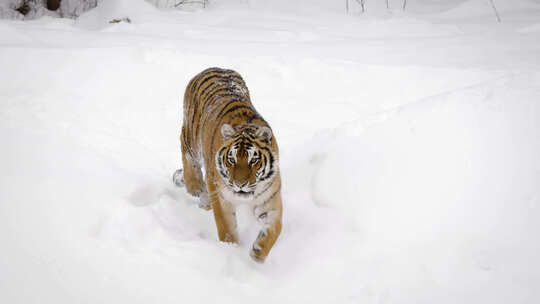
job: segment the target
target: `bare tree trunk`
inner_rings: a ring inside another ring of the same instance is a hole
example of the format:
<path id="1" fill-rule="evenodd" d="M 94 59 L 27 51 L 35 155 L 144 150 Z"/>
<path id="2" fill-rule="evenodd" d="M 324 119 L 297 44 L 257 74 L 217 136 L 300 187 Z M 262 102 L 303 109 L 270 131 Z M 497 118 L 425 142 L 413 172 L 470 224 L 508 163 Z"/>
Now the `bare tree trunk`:
<path id="1" fill-rule="evenodd" d="M 365 11 L 365 0 L 355 0 L 360 4 L 362 12 L 363 14 Z"/>
<path id="2" fill-rule="evenodd" d="M 61 0 L 47 0 L 47 9 L 52 11 L 56 11 L 60 6 L 60 4 Z"/>

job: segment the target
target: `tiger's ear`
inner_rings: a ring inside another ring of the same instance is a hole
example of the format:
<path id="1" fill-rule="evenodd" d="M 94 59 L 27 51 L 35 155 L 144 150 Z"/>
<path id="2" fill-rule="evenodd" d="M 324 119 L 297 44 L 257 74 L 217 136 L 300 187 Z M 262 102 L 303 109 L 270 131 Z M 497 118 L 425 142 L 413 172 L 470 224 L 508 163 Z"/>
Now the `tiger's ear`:
<path id="1" fill-rule="evenodd" d="M 258 138 L 268 143 L 270 143 L 272 138 L 272 130 L 268 127 L 264 126 L 260 126 L 256 134 Z"/>
<path id="2" fill-rule="evenodd" d="M 231 125 L 227 124 L 223 124 L 221 128 L 221 133 L 224 139 L 226 139 L 234 135 L 235 131 L 233 127 Z"/>

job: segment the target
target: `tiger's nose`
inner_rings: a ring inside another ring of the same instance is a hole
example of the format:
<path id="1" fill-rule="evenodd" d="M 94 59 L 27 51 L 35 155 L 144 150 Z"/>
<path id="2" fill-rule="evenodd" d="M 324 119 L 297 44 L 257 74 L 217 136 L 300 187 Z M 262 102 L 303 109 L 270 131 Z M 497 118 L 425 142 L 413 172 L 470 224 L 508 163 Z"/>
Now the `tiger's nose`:
<path id="1" fill-rule="evenodd" d="M 245 182 L 241 182 L 239 183 L 235 182 L 233 183 L 233 187 L 234 191 L 239 192 L 247 192 L 249 191 L 248 187 L 247 187 L 249 183 L 247 181 Z"/>
<path id="2" fill-rule="evenodd" d="M 237 183 L 235 182 L 234 184 L 239 188 L 241 189 L 248 184 L 248 181 L 244 181 L 246 182 L 241 183 L 243 182 Z"/>

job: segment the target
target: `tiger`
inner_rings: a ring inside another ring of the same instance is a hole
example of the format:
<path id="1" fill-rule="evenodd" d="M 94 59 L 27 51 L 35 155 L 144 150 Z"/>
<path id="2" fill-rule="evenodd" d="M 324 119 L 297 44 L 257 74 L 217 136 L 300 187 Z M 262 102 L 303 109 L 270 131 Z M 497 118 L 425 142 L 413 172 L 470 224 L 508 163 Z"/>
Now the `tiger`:
<path id="1" fill-rule="evenodd" d="M 219 240 L 223 242 L 238 243 L 236 208 L 243 203 L 248 205 L 257 221 L 261 224 L 261 228 L 250 249 L 250 257 L 257 262 L 263 263 L 280 235 L 282 227 L 282 204 L 278 146 L 270 126 L 252 105 L 248 89 L 241 75 L 234 70 L 212 67 L 201 72 L 190 80 L 185 90 L 183 108 L 183 122 L 180 137 L 183 168 L 174 172 L 173 181 L 177 186 L 184 186 L 189 194 L 199 198 L 199 207 L 213 212 Z"/>

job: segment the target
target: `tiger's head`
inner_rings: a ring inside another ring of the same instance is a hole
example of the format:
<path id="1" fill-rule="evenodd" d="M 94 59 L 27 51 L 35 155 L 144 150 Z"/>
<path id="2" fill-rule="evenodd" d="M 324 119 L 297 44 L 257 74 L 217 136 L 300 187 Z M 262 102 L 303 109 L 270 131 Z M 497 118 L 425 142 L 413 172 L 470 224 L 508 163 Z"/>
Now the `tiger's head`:
<path id="1" fill-rule="evenodd" d="M 248 200 L 252 199 L 259 193 L 265 191 L 265 185 L 272 181 L 276 174 L 277 168 L 277 157 L 276 153 L 272 151 L 272 132 L 269 127 L 250 124 L 246 124 L 234 127 L 228 124 L 223 124 L 221 131 L 223 142 L 216 155 L 216 167 L 225 185 L 226 194 L 236 200 Z"/>

